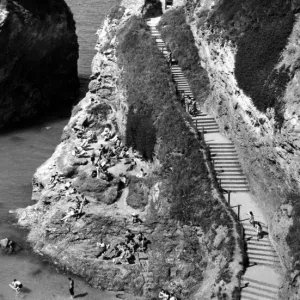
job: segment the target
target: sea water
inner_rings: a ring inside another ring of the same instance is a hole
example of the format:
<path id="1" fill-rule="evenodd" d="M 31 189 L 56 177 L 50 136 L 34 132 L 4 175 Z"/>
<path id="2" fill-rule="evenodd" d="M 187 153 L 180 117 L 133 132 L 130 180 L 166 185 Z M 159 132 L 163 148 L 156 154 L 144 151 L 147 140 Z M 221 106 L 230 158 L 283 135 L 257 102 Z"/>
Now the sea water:
<path id="1" fill-rule="evenodd" d="M 9 214 L 9 210 L 27 206 L 32 204 L 31 197 L 31 179 L 37 167 L 50 157 L 59 142 L 63 127 L 68 123 L 68 116 L 61 117 L 61 113 L 54 114 L 47 118 L 27 127 L 0 134 L 0 215 L 0 239 L 7 237 L 24 246 L 27 233 L 16 226 L 16 221 L 13 216 Z M 61 273 L 55 266 L 50 264 L 40 256 L 33 254 L 29 248 L 25 246 L 25 250 L 15 255 L 6 255 L 0 254 L 0 300 L 24 299 L 33 300 L 69 299 L 67 274 Z M 87 84 L 91 71 L 91 63 L 95 52 L 94 47 L 97 39 L 96 32 L 111 7 L 115 4 L 115 0 L 66 0 L 75 17 L 78 39 L 80 46 L 80 56 L 78 66 L 79 75 L 81 82 L 81 96 L 85 93 Z M 74 277 L 75 281 L 75 294 L 77 299 L 88 299 L 107 300 L 116 299 L 113 293 L 107 293 L 91 288 L 78 278 Z M 23 291 L 17 295 L 8 285 L 15 278 L 19 279 L 24 285 Z"/>

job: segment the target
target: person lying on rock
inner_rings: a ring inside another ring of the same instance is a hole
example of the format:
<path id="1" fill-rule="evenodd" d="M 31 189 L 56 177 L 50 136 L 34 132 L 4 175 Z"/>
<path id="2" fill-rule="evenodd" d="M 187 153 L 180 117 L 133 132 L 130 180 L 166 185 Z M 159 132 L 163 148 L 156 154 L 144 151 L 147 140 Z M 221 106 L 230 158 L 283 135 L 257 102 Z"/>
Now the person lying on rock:
<path id="1" fill-rule="evenodd" d="M 134 224 L 139 223 L 143 223 L 141 219 L 140 219 L 138 214 L 136 213 L 132 213 L 132 223 Z"/>
<path id="2" fill-rule="evenodd" d="M 98 258 L 104 254 L 107 250 L 109 248 L 109 244 L 106 245 L 103 241 L 99 241 L 101 242 L 97 242 L 96 245 L 98 247 L 97 251 L 96 258 Z"/>
<path id="3" fill-rule="evenodd" d="M 72 150 L 72 155 L 75 156 L 77 156 L 79 158 L 83 156 L 86 156 L 87 154 L 87 152 L 83 149 L 80 147 L 75 146 L 73 152 Z"/>
<path id="4" fill-rule="evenodd" d="M 116 258 L 117 257 L 121 254 L 121 250 L 119 244 L 116 245 L 112 248 L 106 252 L 107 253 L 103 255 L 103 259 L 107 260 Z"/>
<path id="5" fill-rule="evenodd" d="M 76 215 L 78 211 L 73 208 L 74 207 L 69 207 L 67 212 L 65 216 L 60 220 L 65 222 L 65 223 L 67 222 L 69 218 L 76 216 Z"/>
<path id="6" fill-rule="evenodd" d="M 133 159 L 132 158 L 129 166 L 126 171 L 126 172 L 131 171 L 135 168 L 137 164 L 135 160 Z"/>

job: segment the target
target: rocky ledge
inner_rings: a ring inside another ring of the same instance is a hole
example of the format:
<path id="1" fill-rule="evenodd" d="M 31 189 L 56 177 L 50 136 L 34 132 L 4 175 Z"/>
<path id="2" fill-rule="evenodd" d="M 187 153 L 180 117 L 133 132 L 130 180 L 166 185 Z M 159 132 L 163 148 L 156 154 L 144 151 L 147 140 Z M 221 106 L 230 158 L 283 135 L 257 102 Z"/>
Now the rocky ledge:
<path id="1" fill-rule="evenodd" d="M 4 126 L 33 118 L 51 107 L 55 107 L 61 111 L 62 106 L 71 103 L 78 92 L 79 84 L 77 70 L 78 46 L 74 20 L 69 8 L 63 0 L 46 0 L 41 2 L 24 0 L 13 1 L 9 0 L 0 2 L 0 128 Z"/>

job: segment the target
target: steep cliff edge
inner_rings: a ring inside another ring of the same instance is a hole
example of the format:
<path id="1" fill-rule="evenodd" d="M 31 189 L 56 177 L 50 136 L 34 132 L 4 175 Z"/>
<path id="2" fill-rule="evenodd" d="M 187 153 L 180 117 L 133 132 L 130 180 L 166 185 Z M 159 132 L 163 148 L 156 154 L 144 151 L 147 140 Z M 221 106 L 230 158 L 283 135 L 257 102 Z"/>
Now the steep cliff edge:
<path id="1" fill-rule="evenodd" d="M 97 52 L 93 60 L 91 81 L 85 98 L 74 107 L 71 118 L 62 135 L 62 140 L 51 157 L 36 172 L 33 179 L 33 199 L 37 204 L 17 211 L 18 223 L 30 230 L 28 238 L 35 251 L 48 256 L 63 268 L 82 276 L 92 285 L 101 289 L 125 291 L 148 300 L 156 297 L 162 287 L 185 299 L 230 299 L 236 294 L 243 262 L 240 230 L 232 213 L 220 197 L 208 172 L 204 145 L 189 124 L 188 117 L 180 108 L 168 64 L 159 50 L 141 13 L 144 1 L 123 0 L 120 5 L 113 9 L 98 32 Z M 139 223 L 132 223 L 132 213 L 139 214 Z M 78 209 L 83 211 L 75 216 L 69 213 L 71 208 Z M 111 246 L 101 256 L 102 246 L 96 242 Z M 142 244 L 140 231 L 147 239 L 145 250 Z M 126 247 L 133 247 L 129 255 Z"/>
<path id="2" fill-rule="evenodd" d="M 296 276 L 300 271 L 292 271 L 299 268 L 299 193 L 300 183 L 299 168 L 300 141 L 299 134 L 300 127 L 299 70 L 299 22 L 298 18 L 299 1 L 278 0 L 274 1 L 236 1 L 230 0 L 208 1 L 188 1 L 186 7 L 188 21 L 192 28 L 201 60 L 202 65 L 208 73 L 211 91 L 204 108 L 215 117 L 222 131 L 232 139 L 239 150 L 239 155 L 245 172 L 249 180 L 252 192 L 256 197 L 257 201 L 269 219 L 271 236 L 285 266 L 293 274 L 288 279 L 291 299 L 299 299 L 295 295 L 299 280 Z"/>
<path id="3" fill-rule="evenodd" d="M 0 1 L 0 112 L 0 127 L 32 118 L 51 107 L 59 109 L 65 105 L 70 104 L 78 92 L 79 83 L 77 72 L 78 46 L 75 30 L 75 23 L 69 8 L 63 0 L 50 0 L 39 2 L 26 0 L 10 1 Z"/>

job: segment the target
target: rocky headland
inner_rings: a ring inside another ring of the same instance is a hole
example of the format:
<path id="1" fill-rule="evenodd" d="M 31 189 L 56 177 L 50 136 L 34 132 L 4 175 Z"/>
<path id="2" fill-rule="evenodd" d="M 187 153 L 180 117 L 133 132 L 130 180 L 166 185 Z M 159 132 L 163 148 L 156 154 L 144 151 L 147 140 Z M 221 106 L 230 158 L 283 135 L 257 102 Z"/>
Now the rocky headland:
<path id="1" fill-rule="evenodd" d="M 156 46 L 142 15 L 145 10 L 144 1 L 123 1 L 109 13 L 98 33 L 97 52 L 93 60 L 91 80 L 88 93 L 74 108 L 68 125 L 64 128 L 60 143 L 51 157 L 34 173 L 32 199 L 37 203 L 24 209 L 17 209 L 18 224 L 29 229 L 28 239 L 35 251 L 48 257 L 64 269 L 82 276 L 93 286 L 102 289 L 127 292 L 143 299 L 156 298 L 160 289 L 165 288 L 183 299 L 232 299 L 238 293 L 239 277 L 243 267 L 243 252 L 239 227 L 233 214 L 218 191 L 212 175 L 205 146 L 190 124 L 190 120 L 180 107 L 171 74 L 165 59 Z"/>
<path id="2" fill-rule="evenodd" d="M 50 108 L 55 108 L 59 110 L 64 106 L 70 105 L 78 93 L 79 84 L 77 71 L 78 49 L 77 37 L 75 31 L 75 23 L 70 9 L 63 0 L 46 0 L 41 2 L 22 0 L 13 1 L 6 0 L 0 2 L 0 46 L 1 50 L 0 61 L 0 128 L 26 120 L 30 119 Z"/>

